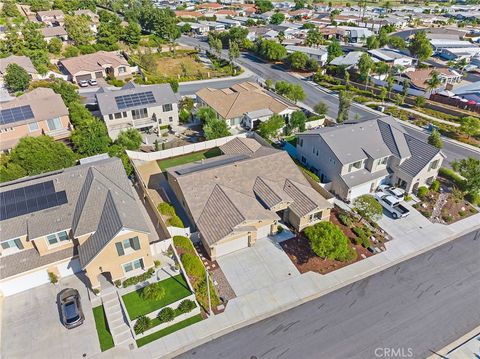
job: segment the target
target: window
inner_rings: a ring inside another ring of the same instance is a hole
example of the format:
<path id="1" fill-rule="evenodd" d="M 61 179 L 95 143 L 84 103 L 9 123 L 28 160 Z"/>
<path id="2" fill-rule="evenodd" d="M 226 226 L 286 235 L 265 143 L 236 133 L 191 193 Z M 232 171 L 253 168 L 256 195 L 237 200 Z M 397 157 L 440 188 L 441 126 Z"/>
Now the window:
<path id="1" fill-rule="evenodd" d="M 59 232 L 48 235 L 47 236 L 48 243 L 51 245 L 54 245 L 63 241 L 67 241 L 69 240 L 68 235 L 66 231 L 63 231 Z"/>
<path id="2" fill-rule="evenodd" d="M 381 164 L 386 164 L 388 160 L 388 157 L 384 157 L 381 162 Z"/>
<path id="3" fill-rule="evenodd" d="M 127 72 L 126 71 L 126 67 L 122 66 L 123 67 L 119 67 L 118 70 L 119 74 Z"/>
<path id="4" fill-rule="evenodd" d="M 39 130 L 39 126 L 37 122 L 31 122 L 33 123 L 29 123 L 28 126 L 30 132 L 38 131 Z"/>
<path id="5" fill-rule="evenodd" d="M 136 251 L 140 249 L 140 245 L 139 238 L 137 237 L 134 237 L 115 243 L 118 255 L 121 256 L 125 255 L 126 251 L 127 253 L 129 252 Z"/>
<path id="6" fill-rule="evenodd" d="M 109 119 L 112 120 L 113 120 L 113 115 L 111 114 L 109 114 Z"/>
<path id="7" fill-rule="evenodd" d="M 119 119 L 122 118 L 122 113 L 115 113 L 114 115 L 115 119 Z"/>
<path id="8" fill-rule="evenodd" d="M 127 117 L 127 113 L 125 110 L 122 114 L 125 119 Z"/>
<path id="9" fill-rule="evenodd" d="M 170 116 L 169 118 L 169 122 L 173 122 L 173 117 Z"/>
<path id="10" fill-rule="evenodd" d="M 163 110 L 163 112 L 168 112 L 173 110 L 173 108 L 172 104 L 166 104 L 162 106 Z"/>
<path id="11" fill-rule="evenodd" d="M 132 116 L 134 120 L 140 119 L 148 117 L 148 113 L 146 108 L 144 108 L 140 109 L 132 110 Z"/>
<path id="12" fill-rule="evenodd" d="M 361 160 L 362 161 L 358 161 L 350 164 L 349 167 L 349 172 L 351 172 L 353 168 L 358 169 L 360 169 L 362 167 L 363 161 Z"/>
<path id="13" fill-rule="evenodd" d="M 60 118 L 57 117 L 57 118 L 47 120 L 47 124 L 50 131 L 58 130 L 63 128 Z"/>
<path id="14" fill-rule="evenodd" d="M 135 269 L 142 269 L 144 268 L 143 259 L 141 258 L 125 264 L 123 266 L 125 273 L 127 273 L 134 270 Z"/>
<path id="15" fill-rule="evenodd" d="M 439 161 L 438 159 L 430 163 L 429 170 L 433 170 L 437 168 L 438 166 Z"/>
<path id="16" fill-rule="evenodd" d="M 20 250 L 24 248 L 22 242 L 21 244 L 21 240 L 18 238 L 14 239 L 13 239 L 1 242 L 1 246 L 3 250 L 6 250 L 11 248 L 18 249 Z"/>

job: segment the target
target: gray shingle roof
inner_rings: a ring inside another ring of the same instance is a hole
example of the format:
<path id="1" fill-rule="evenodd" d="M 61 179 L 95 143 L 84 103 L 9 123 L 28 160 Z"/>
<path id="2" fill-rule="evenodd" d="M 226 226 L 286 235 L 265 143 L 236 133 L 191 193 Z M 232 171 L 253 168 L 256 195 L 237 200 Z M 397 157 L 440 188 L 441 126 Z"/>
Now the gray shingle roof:
<path id="1" fill-rule="evenodd" d="M 399 167 L 400 169 L 413 176 L 416 176 L 441 150 L 437 148 L 419 140 L 407 134 L 405 136 L 409 149 L 413 156 L 404 161 Z"/>

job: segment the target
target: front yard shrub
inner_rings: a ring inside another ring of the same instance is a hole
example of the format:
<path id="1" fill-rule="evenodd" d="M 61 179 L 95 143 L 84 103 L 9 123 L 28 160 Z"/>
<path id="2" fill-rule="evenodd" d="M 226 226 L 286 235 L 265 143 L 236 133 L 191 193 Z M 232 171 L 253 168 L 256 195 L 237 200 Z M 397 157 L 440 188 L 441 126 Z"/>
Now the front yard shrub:
<path id="1" fill-rule="evenodd" d="M 122 283 L 121 280 L 116 280 L 115 279 L 114 284 L 117 288 L 121 287 Z"/>
<path id="2" fill-rule="evenodd" d="M 453 182 L 457 187 L 462 188 L 463 188 L 464 184 L 464 179 L 458 174 L 454 171 L 450 169 L 443 167 L 442 166 L 439 170 L 439 175 Z"/>
<path id="3" fill-rule="evenodd" d="M 160 322 L 163 323 L 171 321 L 175 318 L 175 313 L 174 309 L 170 308 L 171 307 L 166 307 L 159 312 L 157 317 Z"/>
<path id="4" fill-rule="evenodd" d="M 158 300 L 162 299 L 165 295 L 165 290 L 161 283 L 157 282 L 149 285 L 143 288 L 141 295 L 142 299 L 147 300 Z"/>
<path id="5" fill-rule="evenodd" d="M 369 221 L 375 221 L 382 217 L 383 212 L 383 208 L 381 204 L 377 201 L 373 195 L 368 194 L 364 194 L 356 198 L 353 202 L 354 209 L 361 217 L 366 219 Z"/>
<path id="6" fill-rule="evenodd" d="M 338 215 L 339 222 L 348 227 L 350 227 L 352 223 L 352 218 L 348 215 L 344 213 L 342 213 Z"/>
<path id="7" fill-rule="evenodd" d="M 442 215 L 442 219 L 446 222 L 448 223 L 449 222 L 453 220 L 453 218 L 451 214 L 444 214 L 446 215 Z"/>
<path id="8" fill-rule="evenodd" d="M 368 229 L 369 228 L 354 227 L 352 230 L 355 234 L 357 237 L 355 241 L 356 245 L 361 245 L 365 248 L 367 248 L 371 245 L 369 237 L 372 235 Z"/>
<path id="9" fill-rule="evenodd" d="M 183 313 L 187 313 L 192 311 L 196 306 L 195 302 L 191 300 L 187 299 L 185 299 L 178 305 L 177 310 L 180 314 Z"/>
<path id="10" fill-rule="evenodd" d="M 123 280 L 122 286 L 125 288 L 129 286 L 134 285 L 147 280 L 154 274 L 154 269 L 152 268 L 151 267 L 148 271 L 140 275 L 132 277 L 129 278 L 124 281 Z"/>
<path id="11" fill-rule="evenodd" d="M 430 190 L 437 192 L 439 191 L 440 187 L 440 182 L 438 180 L 434 180 L 431 185 L 430 188 Z"/>
<path id="12" fill-rule="evenodd" d="M 156 268 L 160 267 L 161 265 L 161 261 L 159 260 L 154 260 L 154 264 Z"/>
<path id="13" fill-rule="evenodd" d="M 205 270 L 203 265 L 200 259 L 197 255 L 190 253 L 184 253 L 181 257 L 181 261 L 187 273 L 195 277 L 202 278 L 205 274 Z"/>
<path id="14" fill-rule="evenodd" d="M 188 237 L 182 236 L 174 236 L 173 238 L 173 242 L 175 246 L 185 251 L 192 252 L 194 252 L 194 248 L 192 243 L 190 239 Z"/>
<path id="15" fill-rule="evenodd" d="M 148 317 L 144 315 L 141 315 L 137 320 L 134 327 L 135 334 L 142 334 L 151 327 L 151 319 Z"/>
<path id="16" fill-rule="evenodd" d="M 466 212 L 464 211 L 459 211 L 458 214 L 460 217 L 464 217 L 466 214 Z"/>
<path id="17" fill-rule="evenodd" d="M 282 226 L 278 225 L 277 228 L 277 234 L 279 234 L 283 232 L 284 230 L 284 228 Z"/>
<path id="18" fill-rule="evenodd" d="M 52 284 L 56 284 L 58 281 L 58 276 L 54 273 L 52 272 L 48 272 L 48 274 L 50 281 Z"/>
<path id="19" fill-rule="evenodd" d="M 160 213 L 164 215 L 170 216 L 174 216 L 176 214 L 175 211 L 174 207 L 170 204 L 166 202 L 160 202 L 157 208 Z"/>
<path id="20" fill-rule="evenodd" d="M 418 188 L 417 195 L 420 199 L 424 199 L 428 194 L 429 190 L 427 187 L 423 186 L 422 186 Z"/>
<path id="21" fill-rule="evenodd" d="M 305 229 L 304 232 L 308 240 L 313 251 L 319 257 L 342 261 L 348 261 L 356 258 L 356 253 L 350 246 L 349 240 L 339 227 L 330 222 L 321 222 Z"/>
<path id="22" fill-rule="evenodd" d="M 185 228 L 185 226 L 181 219 L 180 219 L 176 214 L 167 220 L 167 226 L 169 226 L 181 228 Z"/>
<path id="23" fill-rule="evenodd" d="M 412 200 L 412 196 L 410 194 L 406 194 L 404 198 L 405 201 L 407 202 Z"/>

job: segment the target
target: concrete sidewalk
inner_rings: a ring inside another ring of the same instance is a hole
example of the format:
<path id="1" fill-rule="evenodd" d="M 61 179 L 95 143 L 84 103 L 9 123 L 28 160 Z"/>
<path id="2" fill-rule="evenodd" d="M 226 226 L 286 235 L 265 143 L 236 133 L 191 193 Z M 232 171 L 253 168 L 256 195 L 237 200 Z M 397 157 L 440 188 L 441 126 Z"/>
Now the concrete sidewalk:
<path id="1" fill-rule="evenodd" d="M 252 292 L 229 301 L 224 313 L 207 319 L 168 336 L 164 337 L 136 350 L 130 351 L 123 348 L 114 348 L 95 357 L 98 358 L 171 358 L 206 342 L 235 330 L 297 306 L 310 300 L 314 299 L 406 260 L 425 252 L 467 233 L 480 228 L 480 213 L 448 226 L 433 224 L 409 233 L 409 238 L 398 238 L 386 243 L 386 251 L 325 275 L 310 272 L 278 282 L 271 286 Z"/>

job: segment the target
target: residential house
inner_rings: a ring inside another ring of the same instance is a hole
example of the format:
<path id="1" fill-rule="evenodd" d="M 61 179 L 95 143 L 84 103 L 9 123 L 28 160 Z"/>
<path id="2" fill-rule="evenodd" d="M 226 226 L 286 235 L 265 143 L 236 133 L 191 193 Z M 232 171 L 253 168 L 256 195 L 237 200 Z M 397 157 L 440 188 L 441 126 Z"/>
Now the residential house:
<path id="1" fill-rule="evenodd" d="M 333 204 L 331 196 L 316 183 L 312 184 L 285 151 L 278 150 L 259 142 L 254 138 L 242 138 L 238 137 L 219 147 L 223 155 L 193 163 L 172 167 L 167 170 L 168 181 L 199 233 L 202 242 L 210 257 L 214 259 L 226 254 L 254 245 L 257 240 L 276 233 L 278 222 L 287 223 L 297 231 L 321 221 L 328 221 Z"/>
<path id="2" fill-rule="evenodd" d="M 434 51 L 434 54 L 440 54 L 443 49 L 464 48 L 462 49 L 469 48 L 478 48 L 478 46 L 469 42 L 469 41 L 460 40 L 442 39 L 432 39 L 431 38 L 430 43 Z"/>
<path id="3" fill-rule="evenodd" d="M 62 10 L 50 10 L 46 11 L 38 11 L 36 16 L 37 20 L 41 22 L 50 27 L 58 26 L 62 26 L 64 25 L 64 21 L 65 15 Z"/>
<path id="4" fill-rule="evenodd" d="M 330 65 L 339 66 L 344 66 L 347 68 L 352 68 L 356 67 L 361 57 L 364 53 L 363 51 L 353 51 L 344 55 L 334 58 L 330 63 Z M 378 60 L 374 58 L 371 59 L 375 62 L 378 62 Z"/>
<path id="5" fill-rule="evenodd" d="M 98 27 L 100 23 L 100 19 L 98 15 L 89 9 L 80 9 L 75 11 L 74 10 L 74 15 L 79 16 L 85 16 L 89 18 L 90 18 L 90 30 L 95 33 L 97 33 Z"/>
<path id="6" fill-rule="evenodd" d="M 233 28 L 231 27 L 236 27 L 240 26 L 240 22 L 236 20 L 230 18 L 226 18 L 220 17 L 222 18 L 217 18 L 217 20 L 216 21 L 221 24 L 224 24 L 226 29 Z"/>
<path id="7" fill-rule="evenodd" d="M 72 82 L 77 83 L 83 80 L 87 80 L 99 78 L 104 78 L 108 76 L 119 77 L 125 77 L 132 76 L 134 69 L 129 64 L 122 54 L 116 52 L 112 52 L 100 51 L 95 53 L 83 55 L 76 57 L 63 59 L 59 61 L 59 67 L 69 78 Z"/>
<path id="8" fill-rule="evenodd" d="M 299 52 L 307 54 L 310 58 L 318 62 L 321 66 L 325 65 L 328 59 L 328 53 L 325 48 L 313 47 L 299 46 L 291 45 L 287 45 L 286 47 L 287 53 Z"/>
<path id="9" fill-rule="evenodd" d="M 178 101 L 169 84 L 161 84 L 141 86 L 131 82 L 122 87 L 122 89 L 114 91 L 102 88 L 95 94 L 101 116 L 105 122 L 110 137 L 115 140 L 120 132 L 130 128 L 134 128 L 140 131 L 154 131 L 159 135 L 162 128 L 166 128 L 178 126 Z"/>
<path id="10" fill-rule="evenodd" d="M 346 124 L 334 127 L 328 127 L 307 131 L 298 135 L 297 148 L 298 160 L 319 176 L 322 183 L 328 183 L 326 188 L 344 200 L 350 201 L 361 195 L 371 193 L 381 184 L 391 184 L 405 189 L 408 193 L 417 191 L 420 186 L 429 186 L 437 176 L 440 167 L 445 156 L 439 149 L 408 134 L 402 126 L 392 117 L 381 117 L 376 119 L 358 123 Z"/>
<path id="11" fill-rule="evenodd" d="M 58 141 L 69 137 L 73 129 L 70 123 L 68 110 L 63 101 L 60 95 L 56 94 L 52 89 L 46 88 L 37 88 L 10 101 L 1 103 L 0 118 L 0 151 L 4 152 L 13 148 L 19 141 L 22 137 L 31 136 L 49 135 Z"/>
<path id="12" fill-rule="evenodd" d="M 199 21 L 200 24 L 204 25 L 209 27 L 209 31 L 219 31 L 217 32 L 225 31 L 226 27 L 225 28 L 225 24 L 214 21 Z"/>
<path id="13" fill-rule="evenodd" d="M 49 43 L 53 38 L 57 38 L 63 41 L 67 41 L 68 39 L 68 34 L 66 30 L 63 26 L 56 26 L 54 27 L 45 27 L 40 29 L 40 31 L 44 38 L 47 43 Z"/>
<path id="14" fill-rule="evenodd" d="M 10 56 L 1 59 L 0 64 L 0 81 L 3 82 L 3 78 L 6 74 L 8 65 L 13 63 L 18 65 L 24 69 L 30 76 L 34 80 L 38 79 L 39 75 L 32 62 L 29 57 L 25 56 L 10 55 Z"/>
<path id="15" fill-rule="evenodd" d="M 472 58 L 480 54 L 480 46 L 475 47 L 459 48 L 443 48 L 440 54 L 440 57 L 446 60 L 451 61 L 459 61 L 464 60 L 470 62 Z"/>
<path id="16" fill-rule="evenodd" d="M 427 82 L 432 76 L 432 71 L 438 73 L 438 76 L 441 83 L 439 88 L 451 89 L 455 83 L 459 83 L 462 79 L 462 75 L 456 71 L 452 69 L 444 68 L 437 68 L 433 69 L 419 69 L 414 71 L 406 72 L 398 76 L 393 77 L 397 83 L 402 83 L 406 78 L 409 82 L 411 87 L 417 90 L 428 92 L 428 86 Z"/>
<path id="17" fill-rule="evenodd" d="M 193 19 L 197 19 L 203 16 L 205 16 L 201 13 L 196 11 L 194 11 L 176 10 L 175 13 L 176 17 L 179 17 L 189 19 L 187 18 Z"/>
<path id="18" fill-rule="evenodd" d="M 375 34 L 371 31 L 365 28 L 361 28 L 349 26 L 339 26 L 339 28 L 343 29 L 345 32 L 345 37 L 349 43 L 359 43 L 363 44 L 366 43 L 366 39 L 369 37 L 374 35 Z"/>
<path id="19" fill-rule="evenodd" d="M 207 106 L 211 107 L 217 114 L 219 118 L 225 120 L 230 127 L 240 125 L 250 128 L 255 128 L 259 123 L 263 117 L 253 118 L 246 118 L 246 114 L 254 111 L 263 110 L 269 110 L 274 114 L 278 114 L 288 119 L 291 114 L 298 109 L 296 106 L 291 105 L 276 97 L 274 97 L 260 87 L 257 83 L 251 82 L 242 82 L 225 89 L 203 88 L 196 93 L 198 103 L 200 107 Z"/>
<path id="20" fill-rule="evenodd" d="M 391 67 L 398 66 L 402 67 L 406 72 L 407 70 L 411 71 L 415 70 L 415 66 L 416 60 L 413 58 L 395 49 L 383 48 L 378 49 L 368 50 L 369 55 L 373 58 L 386 63 Z"/>

